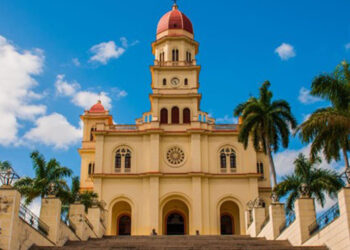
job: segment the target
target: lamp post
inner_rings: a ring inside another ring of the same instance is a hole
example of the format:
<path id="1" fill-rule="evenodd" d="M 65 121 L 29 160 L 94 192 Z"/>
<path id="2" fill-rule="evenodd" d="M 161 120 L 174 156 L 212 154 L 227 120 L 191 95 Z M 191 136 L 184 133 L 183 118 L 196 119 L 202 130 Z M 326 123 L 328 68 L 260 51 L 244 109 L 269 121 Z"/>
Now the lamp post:
<path id="1" fill-rule="evenodd" d="M 0 169 L 0 179 L 1 187 L 4 188 L 10 188 L 14 182 L 16 180 L 20 178 L 18 174 L 14 171 L 12 167 L 8 167 L 6 168 Z"/>

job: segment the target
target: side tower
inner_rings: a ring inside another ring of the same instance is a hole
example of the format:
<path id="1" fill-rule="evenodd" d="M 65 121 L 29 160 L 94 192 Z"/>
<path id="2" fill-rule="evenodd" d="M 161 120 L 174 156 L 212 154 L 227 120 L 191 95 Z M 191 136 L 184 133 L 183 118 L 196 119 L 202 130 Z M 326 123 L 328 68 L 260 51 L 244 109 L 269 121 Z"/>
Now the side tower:
<path id="1" fill-rule="evenodd" d="M 81 163 L 80 182 L 81 190 L 93 190 L 93 183 L 92 176 L 95 170 L 95 155 L 96 147 L 95 149 L 96 140 L 95 133 L 97 129 L 98 124 L 113 125 L 112 117 L 99 100 L 96 104 L 91 107 L 90 110 L 86 110 L 82 116 L 80 117 L 83 123 L 83 130 L 82 147 L 78 150 L 81 158 Z"/>

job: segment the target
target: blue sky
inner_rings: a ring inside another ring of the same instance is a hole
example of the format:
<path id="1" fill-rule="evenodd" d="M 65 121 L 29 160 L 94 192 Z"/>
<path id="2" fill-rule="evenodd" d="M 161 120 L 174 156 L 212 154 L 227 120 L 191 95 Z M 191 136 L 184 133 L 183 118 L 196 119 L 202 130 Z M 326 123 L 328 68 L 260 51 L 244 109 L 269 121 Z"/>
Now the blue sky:
<path id="1" fill-rule="evenodd" d="M 156 26 L 161 16 L 170 10 L 172 3 L 168 0 L 130 1 L 54 0 L 47 1 L 1 0 L 0 5 L 0 69 L 0 114 L 3 118 L 0 127 L 0 160 L 9 160 L 21 175 L 33 175 L 29 154 L 34 149 L 40 150 L 47 158 L 55 157 L 63 164 L 73 169 L 79 175 L 80 160 L 77 150 L 80 145 L 79 116 L 90 102 L 94 102 L 98 93 L 103 92 L 102 99 L 109 102 L 114 120 L 118 123 L 131 123 L 150 107 L 149 98 L 151 78 L 149 68 L 153 61 L 150 44 L 155 38 Z M 348 13 L 350 1 L 315 1 L 220 1 L 178 0 L 179 8 L 192 20 L 196 40 L 201 44 L 197 59 L 202 68 L 200 76 L 200 91 L 203 95 L 201 109 L 209 113 L 220 122 L 232 122 L 232 111 L 237 104 L 256 94 L 261 83 L 270 79 L 275 97 L 290 102 L 294 114 L 300 122 L 316 108 L 327 104 L 308 95 L 312 79 L 319 73 L 332 71 L 339 62 L 350 57 L 350 22 Z M 283 169 L 280 173 L 289 173 L 291 168 L 281 165 L 290 165 L 297 152 L 307 152 L 308 148 L 294 138 L 291 142 L 289 149 L 276 155 L 278 168 Z M 339 168 L 342 163 L 332 165 Z M 100 48 L 110 48 L 106 52 Z M 56 86 L 62 87 L 60 92 Z"/>

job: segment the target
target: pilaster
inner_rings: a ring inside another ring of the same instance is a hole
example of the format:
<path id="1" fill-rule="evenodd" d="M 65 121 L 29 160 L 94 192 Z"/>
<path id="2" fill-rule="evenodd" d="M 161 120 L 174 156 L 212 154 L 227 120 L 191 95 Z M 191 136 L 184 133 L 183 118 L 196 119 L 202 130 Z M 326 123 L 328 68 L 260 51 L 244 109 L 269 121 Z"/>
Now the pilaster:
<path id="1" fill-rule="evenodd" d="M 201 177 L 197 176 L 193 177 L 192 178 L 192 189 L 193 209 L 192 214 L 189 216 L 192 216 L 192 220 L 193 226 L 191 226 L 190 230 L 190 234 L 195 235 L 197 230 L 198 230 L 201 235 L 202 233 L 202 192 Z"/>

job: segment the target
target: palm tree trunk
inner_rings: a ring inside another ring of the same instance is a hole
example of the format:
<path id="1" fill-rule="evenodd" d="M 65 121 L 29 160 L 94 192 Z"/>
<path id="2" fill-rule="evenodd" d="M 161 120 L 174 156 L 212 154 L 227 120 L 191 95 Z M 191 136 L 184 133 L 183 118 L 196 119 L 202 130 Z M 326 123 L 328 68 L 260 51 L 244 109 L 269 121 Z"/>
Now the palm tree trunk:
<path id="1" fill-rule="evenodd" d="M 346 169 L 350 168 L 349 167 L 349 162 L 346 148 L 344 146 L 343 148 L 342 151 L 343 149 L 343 153 Z"/>
<path id="2" fill-rule="evenodd" d="M 277 179 L 275 167 L 270 146 L 269 140 L 267 139 L 265 139 L 266 152 L 269 158 L 269 162 L 270 168 L 272 175 L 273 179 L 272 180 L 272 184 L 273 182 L 272 188 L 274 188 L 277 184 Z"/>

